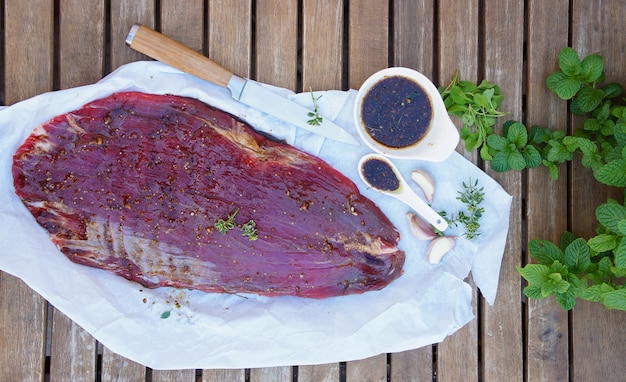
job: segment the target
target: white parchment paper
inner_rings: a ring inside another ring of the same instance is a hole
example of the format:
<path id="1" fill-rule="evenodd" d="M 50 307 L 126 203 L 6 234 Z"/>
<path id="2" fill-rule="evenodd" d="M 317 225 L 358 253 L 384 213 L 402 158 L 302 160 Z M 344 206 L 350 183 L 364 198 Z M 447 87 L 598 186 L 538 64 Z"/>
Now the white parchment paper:
<path id="1" fill-rule="evenodd" d="M 444 162 L 394 161 L 408 179 L 413 168 L 424 168 L 432 174 L 437 185 L 433 208 L 455 214 L 464 207 L 456 198 L 464 180 L 478 179 L 486 194 L 481 236 L 476 240 L 458 239 L 454 248 L 438 265 L 429 265 L 425 255 L 427 243 L 414 239 L 409 233 L 405 215 L 408 208 L 396 200 L 368 189 L 359 179 L 356 167 L 359 158 L 370 151 L 366 148 L 342 144 L 293 127 L 233 100 L 228 90 L 207 83 L 162 64 L 149 61 L 124 65 L 97 84 L 39 95 L 0 111 L 0 268 L 20 278 L 111 350 L 154 369 L 205 368 L 233 368 L 315 364 L 359 359 L 387 352 L 403 351 L 439 342 L 473 319 L 471 287 L 464 281 L 470 272 L 488 303 L 494 303 L 508 226 L 511 198 L 495 181 L 456 153 Z M 401 232 L 400 248 L 408 254 L 403 276 L 384 289 L 359 295 L 316 300 L 291 297 L 268 297 L 218 294 L 168 288 L 149 289 L 104 271 L 74 264 L 58 251 L 14 193 L 11 169 L 13 154 L 35 127 L 57 115 L 77 109 L 89 101 L 127 90 L 194 97 L 243 118 L 258 129 L 272 134 L 308 152 L 321 157 L 353 180 L 364 194 L 376 202 Z M 356 91 L 318 91 L 320 112 L 358 137 L 353 125 L 352 108 Z M 294 94 L 284 89 L 269 87 L 301 104 L 311 106 L 310 93 Z M 460 234 L 462 230 L 452 228 L 447 234 Z"/>

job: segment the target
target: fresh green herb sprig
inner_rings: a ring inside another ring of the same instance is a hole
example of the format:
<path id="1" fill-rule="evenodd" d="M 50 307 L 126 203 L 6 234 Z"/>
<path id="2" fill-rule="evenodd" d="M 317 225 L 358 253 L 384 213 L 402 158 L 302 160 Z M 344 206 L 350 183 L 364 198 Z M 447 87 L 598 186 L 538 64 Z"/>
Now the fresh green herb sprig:
<path id="1" fill-rule="evenodd" d="M 626 188 L 626 107 L 617 100 L 624 94 L 623 87 L 616 83 L 605 83 L 604 62 L 601 56 L 594 54 L 581 58 L 574 49 L 567 47 L 559 51 L 558 60 L 559 69 L 547 77 L 545 85 L 562 99 L 570 101 L 570 113 L 582 117 L 582 126 L 568 136 L 564 131 L 535 126 L 528 128 L 518 121 L 508 121 L 502 125 L 502 134 L 494 133 L 489 124 L 476 127 L 476 132 L 468 131 L 474 105 L 462 105 L 464 89 L 455 89 L 463 84 L 466 91 L 473 88 L 456 76 L 449 87 L 440 90 L 452 115 L 461 116 L 464 124 L 461 135 L 468 150 L 479 149 L 482 159 L 491 162 L 491 168 L 496 171 L 521 170 L 542 165 L 548 168 L 551 177 L 557 180 L 559 164 L 573 160 L 574 155 L 580 155 L 582 165 L 592 169 L 594 177 L 602 184 Z M 564 310 L 572 309 L 578 299 L 602 303 L 607 309 L 626 310 L 626 205 L 610 200 L 597 208 L 596 217 L 599 223 L 596 236 L 586 240 L 565 231 L 558 245 L 546 240 L 530 240 L 527 250 L 536 262 L 517 269 L 528 284 L 523 293 L 529 298 L 540 299 L 553 295 Z"/>
<path id="2" fill-rule="evenodd" d="M 247 238 L 251 241 L 254 241 L 258 239 L 258 235 L 256 227 L 255 229 L 256 223 L 253 221 L 255 220 L 251 220 L 241 226 L 242 235 Z"/>
<path id="3" fill-rule="evenodd" d="M 481 205 L 484 200 L 485 195 L 484 191 L 484 187 L 479 187 L 477 179 L 473 181 L 470 177 L 469 183 L 463 182 L 463 190 L 458 192 L 457 200 L 459 200 L 465 205 L 465 210 L 460 212 L 456 215 L 449 215 L 444 211 L 439 214 L 447 221 L 449 225 L 457 227 L 460 224 L 465 227 L 465 231 L 462 235 L 468 239 L 473 239 L 480 236 L 480 220 L 485 210 Z M 443 236 L 443 231 L 438 233 Z"/>
<path id="4" fill-rule="evenodd" d="M 318 101 L 322 96 L 322 95 L 315 97 L 311 87 L 310 92 L 314 108 L 312 112 L 308 112 L 308 116 L 312 118 L 307 121 L 308 125 L 319 126 L 323 121 L 323 117 L 320 116 L 319 112 L 319 108 Z"/>
<path id="5" fill-rule="evenodd" d="M 520 170 L 543 165 L 549 169 L 550 176 L 554 179 L 558 179 L 558 165 L 571 160 L 576 153 L 581 154 L 583 166 L 591 168 L 597 180 L 608 185 L 626 187 L 626 153 L 624 149 L 626 142 L 626 107 L 614 103 L 615 99 L 624 93 L 622 86 L 616 83 L 609 83 L 600 87 L 599 82 L 604 80 L 604 61 L 599 55 L 593 54 L 581 59 L 574 49 L 567 47 L 560 51 L 558 60 L 560 69 L 549 76 L 546 81 L 546 86 L 564 100 L 571 100 L 570 110 L 573 114 L 584 116 L 583 126 L 569 136 L 562 130 L 553 131 L 545 127 L 533 126 L 529 129 L 518 121 L 508 121 L 503 126 L 502 136 L 493 133 L 487 137 L 487 160 L 491 160 L 491 166 L 494 171 Z"/>
<path id="6" fill-rule="evenodd" d="M 564 232 L 559 246 L 547 240 L 533 240 L 529 242 L 528 250 L 537 263 L 528 264 L 522 268 L 518 266 L 518 271 L 528 283 L 524 290 L 526 296 L 535 299 L 539 299 L 554 295 L 563 309 L 568 310 L 574 307 L 577 299 L 601 303 L 608 309 L 626 310 L 626 289 L 623 281 L 626 276 L 626 206 L 615 201 L 611 200 L 597 207 L 596 214 L 600 223 L 597 235 L 587 240 L 575 236 L 569 232 Z"/>
<path id="7" fill-rule="evenodd" d="M 448 87 L 438 88 L 449 114 L 460 117 L 463 125 L 459 134 L 465 143 L 465 147 L 469 152 L 479 148 L 481 156 L 486 160 L 491 160 L 485 144 L 488 136 L 492 134 L 496 119 L 506 114 L 498 110 L 503 98 L 499 88 L 496 84 L 483 80 L 478 86 L 470 81 L 461 80 L 457 70 Z"/>
<path id="8" fill-rule="evenodd" d="M 234 221 L 235 216 L 238 214 L 239 210 L 240 209 L 236 209 L 228 215 L 228 217 L 226 220 L 221 218 L 214 224 L 214 226 L 220 233 L 224 235 L 229 231 L 235 228 L 236 225 Z"/>
<path id="9" fill-rule="evenodd" d="M 221 234 L 225 235 L 229 231 L 234 229 L 237 225 L 234 220 L 240 209 L 236 209 L 228 215 L 227 219 L 220 219 L 213 225 Z M 258 233 L 256 228 L 256 222 L 252 219 L 245 223 L 239 227 L 242 235 L 252 241 L 258 240 Z"/>

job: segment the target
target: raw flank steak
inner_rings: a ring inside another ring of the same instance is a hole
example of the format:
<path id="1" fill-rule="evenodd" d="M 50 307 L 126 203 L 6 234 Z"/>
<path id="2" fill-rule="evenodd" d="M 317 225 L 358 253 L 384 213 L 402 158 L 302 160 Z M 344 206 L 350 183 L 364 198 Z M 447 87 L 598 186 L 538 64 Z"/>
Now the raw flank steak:
<path id="1" fill-rule="evenodd" d="M 250 293 L 268 296 L 289 295 L 313 298 L 323 298 L 381 289 L 401 275 L 406 254 L 396 247 L 400 235 L 390 221 L 373 202 L 361 195 L 353 182 L 320 159 L 285 144 L 269 139 L 232 115 L 194 99 L 177 96 L 124 92 L 94 101 L 75 111 L 59 116 L 36 128 L 14 155 L 13 172 L 16 193 L 63 254 L 76 263 L 103 269 L 148 287 L 168 286 L 223 293 Z"/>

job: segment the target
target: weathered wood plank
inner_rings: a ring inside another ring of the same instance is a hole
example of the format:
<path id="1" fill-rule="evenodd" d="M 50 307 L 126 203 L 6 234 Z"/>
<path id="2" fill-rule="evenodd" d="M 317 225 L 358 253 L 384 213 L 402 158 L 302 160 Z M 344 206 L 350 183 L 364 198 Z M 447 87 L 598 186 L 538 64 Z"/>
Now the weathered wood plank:
<path id="1" fill-rule="evenodd" d="M 277 367 L 255 368 L 250 369 L 250 381 L 253 382 L 269 381 L 280 382 L 293 382 L 293 368 L 289 366 L 283 366 L 281 367 Z"/>
<path id="2" fill-rule="evenodd" d="M 624 326 L 625 313 L 618 311 L 607 311 L 599 304 L 581 302 L 576 305 L 572 313 L 572 381 L 598 380 L 611 381 L 623 380 L 626 373 L 626 364 L 623 360 L 623 355 L 626 351 L 626 326 Z M 596 52 L 604 57 L 606 80 L 626 85 L 626 74 L 623 63 L 626 46 L 626 35 L 623 30 L 623 21 L 626 16 L 626 5 L 623 1 L 611 0 L 597 4 L 578 0 L 573 1 L 572 28 L 572 45 L 583 57 Z M 573 162 L 571 183 L 572 203 L 571 210 L 572 220 L 571 224 L 573 232 L 577 235 L 588 238 L 594 235 L 597 222 L 595 218 L 595 208 L 609 198 L 623 200 L 622 190 L 604 187 L 594 179 L 589 170 L 583 168 L 578 160 Z M 575 119 L 574 126 L 580 126 L 580 119 Z"/>
<path id="3" fill-rule="evenodd" d="M 394 11 L 393 18 L 394 22 L 393 33 L 393 65 L 412 68 L 420 72 L 435 82 L 434 74 L 434 64 L 436 59 L 434 49 L 435 27 L 435 11 L 434 2 L 427 0 L 396 0 L 394 3 Z"/>
<path id="4" fill-rule="evenodd" d="M 237 75 L 244 77 L 251 77 L 252 49 L 252 0 L 209 0 L 207 37 L 208 41 L 208 56 L 215 61 Z M 235 369 L 211 370 L 207 369 L 202 371 L 203 381 L 226 382 L 245 381 L 246 369 Z"/>
<path id="5" fill-rule="evenodd" d="M 35 2 L 4 2 L 4 48 L 5 60 L 3 70 L 5 103 L 9 105 L 43 92 L 52 90 L 53 82 L 53 1 L 44 0 Z M 0 381 L 43 381 L 44 377 L 47 302 L 19 279 L 4 272 L 0 272 L 0 366 Z M 24 43 L 27 35 L 28 42 Z"/>
<path id="6" fill-rule="evenodd" d="M 95 339 L 86 331 L 71 320 L 61 312 L 57 310 L 52 310 L 53 318 L 50 351 L 50 381 L 90 381 L 95 380 L 96 373 L 97 343 Z"/>
<path id="7" fill-rule="evenodd" d="M 434 43 L 435 28 L 429 27 L 435 24 L 435 10 L 433 1 L 422 1 L 398 0 L 394 2 L 393 17 L 393 57 L 392 65 L 413 68 L 434 81 L 434 64 L 435 60 Z M 426 346 L 422 348 L 390 354 L 390 364 L 389 377 L 391 382 L 412 381 L 424 381 L 433 379 L 433 346 Z"/>
<path id="8" fill-rule="evenodd" d="M 460 329 L 451 336 L 447 338 L 437 346 L 437 368 L 436 373 L 438 381 L 461 381 L 468 382 L 480 380 L 479 371 L 478 336 L 478 319 L 475 319 Z M 475 285 L 471 282 L 473 289 L 473 307 L 474 315 L 477 315 L 476 306 L 478 299 L 478 293 Z"/>
<path id="9" fill-rule="evenodd" d="M 331 363 L 327 364 L 298 366 L 298 382 L 334 382 L 339 380 L 340 376 L 340 370 L 339 363 Z"/>
<path id="10" fill-rule="evenodd" d="M 346 381 L 353 382 L 353 381 L 366 382 L 382 382 L 387 381 L 387 354 L 381 354 L 379 355 L 360 360 L 351 361 L 346 363 Z"/>
<path id="11" fill-rule="evenodd" d="M 528 125 L 539 125 L 555 130 L 565 130 L 567 126 L 567 104 L 546 88 L 545 80 L 550 73 L 558 68 L 557 59 L 559 50 L 568 44 L 568 23 L 555 23 L 554 19 L 567 20 L 569 16 L 569 2 L 565 0 L 552 1 L 530 0 L 528 4 L 528 18 L 527 57 L 528 65 L 526 118 Z M 560 307 L 554 298 L 542 300 L 528 300 L 526 313 L 527 321 L 527 379 L 533 381 L 546 381 L 567 380 L 569 372 L 568 325 L 568 315 Z M 529 191 L 527 195 L 527 231 L 528 239 L 546 239 L 558 243 L 561 235 L 567 228 L 567 177 L 565 164 L 560 169 L 559 180 L 552 180 L 544 167 L 537 168 L 528 172 L 527 187 Z M 531 258 L 527 254 L 526 261 L 531 263 Z M 544 32 L 550 30 L 549 34 Z"/>
<path id="12" fill-rule="evenodd" d="M 43 381 L 44 375 L 46 318 L 46 301 L 32 290 L 21 280 L 4 272 L 0 272 L 0 342 L 1 346 L 0 357 L 0 381 Z"/>
<path id="13" fill-rule="evenodd" d="M 343 43 L 343 19 L 344 9 L 342 0 L 303 0 L 303 27 L 302 76 L 303 90 L 306 91 L 310 89 L 317 90 L 341 89 L 342 85 Z"/>
<path id="14" fill-rule="evenodd" d="M 433 79 L 438 86 L 444 86 L 448 84 L 458 69 L 461 78 L 474 82 L 478 82 L 479 44 L 478 46 L 479 25 L 476 21 L 479 17 L 478 0 L 460 2 L 452 0 L 444 0 L 439 3 L 437 24 L 438 30 L 438 79 Z M 478 355 L 478 326 L 480 317 L 472 321 L 437 346 L 437 380 L 446 381 L 475 381 L 479 379 Z M 468 160 L 477 163 L 477 154 L 473 152 L 466 152 L 462 139 L 457 148 Z M 478 294 L 474 290 L 472 303 L 474 314 L 477 315 Z M 459 129 L 462 125 L 460 118 L 452 118 Z"/>
<path id="15" fill-rule="evenodd" d="M 176 40 L 198 52 L 202 52 L 203 48 L 203 37 L 204 22 L 203 18 L 204 12 L 204 5 L 203 0 L 185 0 L 184 5 L 180 2 L 175 0 L 161 0 L 160 6 L 161 16 L 160 28 L 162 33 Z"/>
<path id="16" fill-rule="evenodd" d="M 372 0 L 362 1 L 350 0 L 348 7 L 348 63 L 348 87 L 357 90 L 369 76 L 377 71 L 388 67 L 389 61 L 389 2 Z M 387 354 L 382 354 L 361 360 L 346 362 L 346 375 L 347 381 L 387 381 Z"/>
<path id="17" fill-rule="evenodd" d="M 147 58 L 126 46 L 125 40 L 132 25 L 138 23 L 154 29 L 155 13 L 155 6 L 154 1 L 144 0 L 129 2 L 121 0 L 111 0 L 110 7 L 111 20 L 110 33 L 110 69 L 113 70 L 124 64 L 139 60 L 146 60 Z M 145 380 L 146 367 L 112 352 L 104 345 L 102 357 L 102 380 L 107 381 Z"/>
<path id="18" fill-rule="evenodd" d="M 101 79 L 104 74 L 105 36 L 105 10 L 104 3 L 100 0 L 64 0 L 59 3 L 59 88 L 69 88 L 94 83 Z"/>
<path id="19" fill-rule="evenodd" d="M 256 3 L 256 80 L 296 91 L 297 84 L 298 38 L 298 0 L 284 0 L 278 5 L 269 1 L 260 1 Z"/>
<path id="20" fill-rule="evenodd" d="M 209 4 L 208 27 L 208 55 L 212 59 L 239 76 L 246 77 L 251 77 L 252 39 L 252 9 L 251 0 L 211 0 Z"/>
<path id="21" fill-rule="evenodd" d="M 422 348 L 401 352 L 391 354 L 390 369 L 389 382 L 420 381 L 429 381 L 433 380 L 433 373 L 432 360 L 433 362 L 432 346 L 426 346 Z"/>
<path id="22" fill-rule="evenodd" d="M 479 34 L 479 13 L 478 0 L 472 0 L 460 2 L 453 0 L 441 0 L 438 6 L 438 50 L 437 54 L 438 70 L 438 78 L 433 79 L 438 86 L 446 86 L 458 70 L 462 79 L 474 82 L 479 80 L 479 70 L 478 66 L 480 53 L 478 44 Z M 465 150 L 464 142 L 460 139 L 457 149 L 470 161 L 477 163 L 478 159 L 477 153 Z M 453 116 L 453 121 L 458 128 L 462 127 L 461 119 Z"/>
<path id="23" fill-rule="evenodd" d="M 151 28 L 155 28 L 155 4 L 154 0 L 138 0 L 134 1 L 118 0 L 111 0 L 110 11 L 111 15 L 110 38 L 110 71 L 115 70 L 120 66 L 127 63 L 140 60 L 147 60 L 147 57 L 126 46 L 125 41 L 129 31 L 133 24 L 138 23 Z"/>
<path id="24" fill-rule="evenodd" d="M 4 67 L 5 93 L 5 103 L 9 105 L 31 97 L 40 93 L 52 90 L 53 84 L 53 53 L 54 49 L 53 42 L 53 0 L 40 0 L 33 2 L 21 2 L 9 1 L 4 3 L 5 27 L 5 63 Z M 25 44 L 25 38 L 29 40 Z"/>
<path id="25" fill-rule="evenodd" d="M 192 382 L 196 381 L 196 374 L 194 369 L 187 369 L 183 370 L 152 370 L 151 382 L 170 382 L 174 381 L 179 382 Z"/>
<path id="26" fill-rule="evenodd" d="M 172 0 L 162 0 L 160 10 L 160 28 L 162 33 L 180 42 L 198 52 L 202 52 L 203 48 L 204 26 L 203 17 L 204 13 L 203 6 L 203 0 L 187 0 L 183 7 L 179 2 Z M 159 382 L 161 381 L 166 382 L 172 381 L 191 382 L 195 381 L 196 374 L 194 369 L 186 369 L 184 370 L 152 370 L 152 382 Z"/>
<path id="27" fill-rule="evenodd" d="M 202 382 L 245 382 L 245 369 L 213 369 L 211 370 L 203 370 L 202 375 Z"/>
<path id="28" fill-rule="evenodd" d="M 488 168 L 488 173 L 506 189 L 513 197 L 509 228 L 504 256 L 502 262 L 496 301 L 492 307 L 485 303 L 481 305 L 484 319 L 482 326 L 482 353 L 483 378 L 488 381 L 521 380 L 523 376 L 523 349 L 521 305 L 521 279 L 516 267 L 521 265 L 522 246 L 522 176 L 520 172 L 495 173 Z M 499 1 L 487 0 L 484 4 L 484 15 L 485 77 L 500 85 L 504 98 L 501 109 L 510 111 L 507 119 L 521 119 L 523 78 L 524 11 L 523 7 L 524 3 L 516 0 Z M 502 120 L 494 130 L 501 130 Z"/>
<path id="29" fill-rule="evenodd" d="M 146 368 L 142 365 L 119 355 L 111 351 L 105 346 L 103 346 L 102 355 L 101 377 L 103 382 L 115 382 L 138 381 L 144 381 L 146 378 Z"/>
<path id="30" fill-rule="evenodd" d="M 389 61 L 389 1 L 367 0 L 349 0 L 348 31 L 348 88 L 358 89 L 369 76 L 377 71 L 388 67 Z"/>
<path id="31" fill-rule="evenodd" d="M 101 79 L 104 73 L 104 48 L 105 10 L 103 1 L 93 0 L 86 1 L 78 0 L 66 0 L 59 3 L 59 88 L 64 89 L 94 83 Z M 51 308 L 52 321 L 52 328 L 50 350 L 50 381 L 62 381 L 95 380 L 97 343 L 94 338 L 60 311 Z M 75 22 L 81 20 L 87 22 Z"/>

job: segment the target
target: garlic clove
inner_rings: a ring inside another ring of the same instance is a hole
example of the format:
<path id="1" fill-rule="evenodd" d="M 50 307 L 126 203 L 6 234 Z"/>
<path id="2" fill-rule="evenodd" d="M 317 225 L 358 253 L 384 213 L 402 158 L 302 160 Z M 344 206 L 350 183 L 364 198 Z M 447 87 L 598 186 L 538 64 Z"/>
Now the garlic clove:
<path id="1" fill-rule="evenodd" d="M 427 248 L 427 252 L 428 260 L 430 264 L 438 264 L 445 255 L 454 247 L 457 237 L 451 236 L 441 236 L 432 240 Z"/>
<path id="2" fill-rule="evenodd" d="M 413 212 L 409 211 L 406 215 L 410 230 L 410 231 L 417 239 L 422 240 L 431 240 L 438 236 L 430 225 Z"/>
<path id="3" fill-rule="evenodd" d="M 422 191 L 427 201 L 431 203 L 434 199 L 435 185 L 434 181 L 432 177 L 429 173 L 422 169 L 413 169 L 411 176 L 412 180 L 417 184 Z"/>

